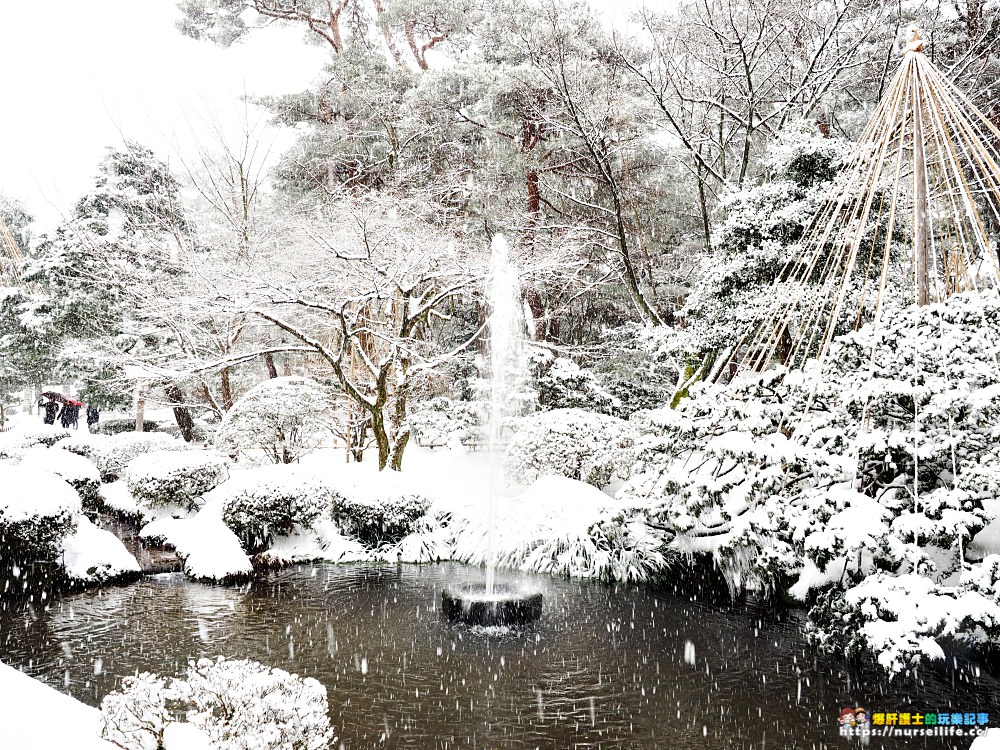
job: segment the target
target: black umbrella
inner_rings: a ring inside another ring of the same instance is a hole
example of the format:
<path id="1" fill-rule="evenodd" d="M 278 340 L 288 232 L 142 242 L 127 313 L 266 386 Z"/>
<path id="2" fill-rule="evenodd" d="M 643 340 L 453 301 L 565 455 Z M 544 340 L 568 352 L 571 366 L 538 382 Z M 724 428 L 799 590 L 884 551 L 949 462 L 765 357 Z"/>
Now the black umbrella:
<path id="1" fill-rule="evenodd" d="M 49 392 L 42 392 L 40 395 L 48 400 L 57 402 L 62 404 L 66 404 L 70 402 L 69 398 L 59 393 L 55 392 L 47 391 Z"/>

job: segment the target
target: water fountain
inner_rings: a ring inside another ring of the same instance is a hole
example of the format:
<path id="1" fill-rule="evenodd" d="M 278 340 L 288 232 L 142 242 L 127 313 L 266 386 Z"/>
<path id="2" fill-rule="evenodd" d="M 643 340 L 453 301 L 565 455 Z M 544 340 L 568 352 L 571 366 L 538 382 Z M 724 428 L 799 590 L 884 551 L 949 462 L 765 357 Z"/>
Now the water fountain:
<path id="1" fill-rule="evenodd" d="M 489 368 L 487 433 L 489 454 L 492 460 L 488 493 L 488 524 L 486 558 L 487 564 L 485 585 L 482 589 L 444 590 L 442 598 L 442 611 L 449 620 L 478 625 L 508 625 L 532 621 L 540 617 L 542 609 L 542 594 L 536 591 L 526 591 L 507 586 L 498 586 L 495 580 L 496 556 L 496 521 L 498 497 L 502 481 L 499 463 L 504 418 L 511 413 L 511 405 L 517 403 L 517 394 L 526 377 L 523 349 L 524 320 L 518 274 L 509 257 L 509 246 L 503 235 L 495 235 L 491 245 L 491 258 L 487 292 L 490 313 L 488 319 L 489 333 L 488 364 Z"/>

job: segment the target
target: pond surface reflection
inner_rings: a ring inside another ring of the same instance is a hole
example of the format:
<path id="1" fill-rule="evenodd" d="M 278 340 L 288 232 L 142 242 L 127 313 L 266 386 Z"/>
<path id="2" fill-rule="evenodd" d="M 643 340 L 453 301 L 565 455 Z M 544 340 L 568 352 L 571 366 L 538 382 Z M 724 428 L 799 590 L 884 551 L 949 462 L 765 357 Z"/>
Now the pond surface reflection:
<path id="1" fill-rule="evenodd" d="M 0 659 L 94 706 L 126 676 L 138 670 L 179 675 L 190 658 L 219 655 L 251 659 L 319 679 L 328 689 L 332 722 L 344 748 L 543 748 L 814 748 L 851 746 L 837 736 L 836 721 L 841 706 L 862 706 L 875 711 L 944 710 L 989 711 L 994 726 L 1000 718 L 1000 683 L 982 667 L 961 660 L 890 683 L 871 669 L 861 679 L 840 662 L 816 658 L 801 636 L 799 614 L 776 615 L 761 609 L 696 602 L 656 589 L 530 577 L 546 593 L 542 619 L 526 628 L 497 632 L 450 625 L 439 615 L 441 588 L 482 581 L 482 570 L 452 564 L 420 566 L 301 566 L 244 587 L 226 588 L 192 583 L 178 576 L 153 577 L 131 586 L 83 592 L 41 604 L 7 603 L 0 613 Z M 968 748 L 969 739 L 912 738 L 872 742 L 870 747 Z"/>

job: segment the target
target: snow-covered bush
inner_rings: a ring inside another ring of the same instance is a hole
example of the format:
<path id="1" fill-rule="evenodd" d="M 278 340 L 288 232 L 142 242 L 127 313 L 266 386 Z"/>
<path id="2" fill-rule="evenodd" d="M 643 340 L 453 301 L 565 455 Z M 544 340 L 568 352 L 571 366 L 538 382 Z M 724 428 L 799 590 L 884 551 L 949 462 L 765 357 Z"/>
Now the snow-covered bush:
<path id="1" fill-rule="evenodd" d="M 995 641 L 1000 635 L 1000 604 L 994 576 L 1000 557 L 993 556 L 982 564 L 974 566 L 962 576 L 962 586 L 953 587 L 936 584 L 928 577 L 916 574 L 893 575 L 886 573 L 873 574 L 845 591 L 833 589 L 825 593 L 811 609 L 806 631 L 807 637 L 823 651 L 844 656 L 854 656 L 866 650 L 873 652 L 882 666 L 893 675 L 916 665 L 923 659 L 938 660 L 945 658 L 941 642 L 948 639 L 972 642 Z M 979 578 L 993 582 L 981 587 L 974 582 Z"/>
<path id="2" fill-rule="evenodd" d="M 96 434 L 111 435 L 116 435 L 135 431 L 136 423 L 134 419 L 112 419 L 99 422 L 95 429 Z M 143 420 L 143 432 L 155 432 L 159 430 L 159 425 L 156 421 Z"/>
<path id="3" fill-rule="evenodd" d="M 666 548 L 664 535 L 650 525 L 642 511 L 623 508 L 597 488 L 573 479 L 550 475 L 539 478 L 517 497 L 506 499 L 498 506 L 494 535 L 494 555 L 498 566 L 555 575 L 618 581 L 647 581 L 662 576 L 678 555 Z M 480 565 L 487 563 L 488 539 L 491 532 L 488 518 L 453 519 L 454 557 L 464 562 Z"/>
<path id="4" fill-rule="evenodd" d="M 37 446 L 26 451 L 20 462 L 21 467 L 49 472 L 67 481 L 77 491 L 84 506 L 95 509 L 100 502 L 100 490 L 101 478 L 100 473 L 94 463 L 82 456 L 59 447 L 49 448 Z"/>
<path id="5" fill-rule="evenodd" d="M 618 399 L 607 391 L 593 371 L 581 368 L 577 363 L 568 358 L 555 356 L 544 350 L 536 350 L 529 359 L 530 367 L 534 376 L 539 404 L 546 409 L 580 408 L 611 415 L 617 414 L 621 405 Z"/>
<path id="6" fill-rule="evenodd" d="M 28 449 L 39 445 L 49 447 L 71 435 L 71 431 L 60 427 L 50 426 L 32 426 L 14 430 L 6 433 L 0 433 L 0 459 L 20 459 Z"/>
<path id="7" fill-rule="evenodd" d="M 29 468 L 0 466 L 0 488 L 4 489 L 0 497 L 0 560 L 3 564 L 55 559 L 59 554 L 62 540 L 75 529 L 82 508 L 78 493 L 64 480 L 48 472 Z"/>
<path id="8" fill-rule="evenodd" d="M 168 681 L 154 674 L 144 673 L 122 679 L 122 690 L 110 693 L 101 703 L 102 737 L 127 750 L 158 750 L 170 726 L 176 724 L 175 715 L 184 713 L 189 723 L 204 732 L 215 750 L 326 750 L 333 736 L 329 721 L 326 688 L 314 678 L 305 678 L 249 660 L 229 660 L 220 657 L 190 662 L 185 676 Z"/>
<path id="9" fill-rule="evenodd" d="M 190 722 L 205 731 L 218 750 L 326 750 L 333 736 L 328 717 L 327 689 L 314 678 L 305 678 L 249 660 L 227 660 L 220 657 L 215 661 L 201 659 L 196 663 L 190 662 L 186 677 L 175 682 L 173 688 L 178 699 L 194 707 L 188 716 Z"/>
<path id="10" fill-rule="evenodd" d="M 407 419 L 416 440 L 422 445 L 446 445 L 457 439 L 463 442 L 481 439 L 483 422 L 482 405 L 475 402 L 460 401 L 442 397 L 437 397 L 417 404 L 413 407 Z"/>
<path id="11" fill-rule="evenodd" d="M 140 455 L 130 461 L 125 469 L 124 478 L 130 492 L 138 502 L 150 508 L 178 505 L 190 511 L 199 508 L 203 503 L 201 496 L 229 478 L 229 460 L 223 456 L 209 451 L 176 450 L 172 451 L 154 451 Z"/>
<path id="12" fill-rule="evenodd" d="M 262 450 L 276 464 L 296 462 L 304 455 L 319 447 L 331 434 L 332 423 L 329 408 L 333 401 L 330 390 L 316 381 L 304 377 L 290 376 L 266 380 L 242 396 L 227 413 L 215 436 L 215 446 L 223 452 L 232 455 L 247 451 Z"/>
<path id="13" fill-rule="evenodd" d="M 165 678 L 143 671 L 137 675 L 123 677 L 120 691 L 112 691 L 102 700 L 100 708 L 100 737 L 126 750 L 158 750 L 163 747 L 163 735 L 165 727 L 174 720 L 166 706 L 167 695 Z"/>
<path id="14" fill-rule="evenodd" d="M 222 486 L 213 493 L 213 498 L 221 497 L 224 521 L 236 534 L 247 552 L 254 553 L 266 549 L 275 537 L 289 534 L 297 527 L 308 529 L 321 517 L 329 516 L 335 497 L 334 491 L 327 482 L 313 473 L 298 468 L 279 466 L 252 470 Z"/>
<path id="15" fill-rule="evenodd" d="M 76 443 L 67 445 L 67 449 L 86 455 L 96 464 L 101 474 L 102 481 L 109 482 L 115 481 L 123 476 L 128 465 L 136 456 L 155 451 L 182 450 L 186 447 L 184 442 L 168 435 L 157 433 L 142 433 L 131 432 L 110 436 L 95 436 L 87 443 Z"/>
<path id="16" fill-rule="evenodd" d="M 520 421 L 520 427 L 508 445 L 502 460 L 508 483 L 529 484 L 542 475 L 554 474 L 584 481 L 599 487 L 606 485 L 627 466 L 629 451 L 635 439 L 635 433 L 629 423 L 617 418 L 576 409 L 559 409 L 529 416 Z"/>
<path id="17" fill-rule="evenodd" d="M 402 487 L 381 486 L 369 486 L 361 485 L 350 488 L 339 488 L 335 490 L 331 513 L 341 531 L 357 540 L 367 547 L 372 548 L 395 544 L 418 529 L 420 520 L 424 518 L 430 506 L 429 500 Z"/>

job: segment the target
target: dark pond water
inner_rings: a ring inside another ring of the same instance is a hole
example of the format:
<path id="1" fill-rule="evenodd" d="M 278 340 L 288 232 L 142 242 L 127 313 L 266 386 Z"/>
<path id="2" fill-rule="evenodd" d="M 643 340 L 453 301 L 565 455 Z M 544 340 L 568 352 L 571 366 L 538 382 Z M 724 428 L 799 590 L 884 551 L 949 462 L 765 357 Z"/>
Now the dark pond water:
<path id="1" fill-rule="evenodd" d="M 913 678 L 888 683 L 871 670 L 861 679 L 836 660 L 817 660 L 803 642 L 798 614 L 777 616 L 745 605 L 730 606 L 697 602 L 653 589 L 534 578 L 546 596 L 542 620 L 522 630 L 495 633 L 447 624 L 439 613 L 442 586 L 482 581 L 482 571 L 454 564 L 425 566 L 307 566 L 281 572 L 269 580 L 238 588 L 206 586 L 172 576 L 148 578 L 136 585 L 85 592 L 42 603 L 6 603 L 0 613 L 0 659 L 94 706 L 127 675 L 138 670 L 179 675 L 190 658 L 219 655 L 253 659 L 318 679 L 328 687 L 332 723 L 345 750 L 360 748 L 521 748 L 551 750 L 594 748 L 850 748 L 851 741 L 837 737 L 836 720 L 841 706 L 864 706 L 871 711 L 988 710 L 995 726 L 1000 718 L 1000 680 L 977 665 L 957 660 Z M 967 748 L 969 739 L 911 738 L 897 741 L 873 740 L 870 747 Z"/>

